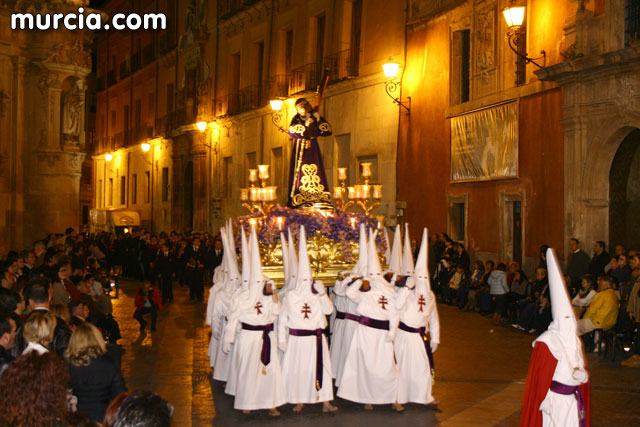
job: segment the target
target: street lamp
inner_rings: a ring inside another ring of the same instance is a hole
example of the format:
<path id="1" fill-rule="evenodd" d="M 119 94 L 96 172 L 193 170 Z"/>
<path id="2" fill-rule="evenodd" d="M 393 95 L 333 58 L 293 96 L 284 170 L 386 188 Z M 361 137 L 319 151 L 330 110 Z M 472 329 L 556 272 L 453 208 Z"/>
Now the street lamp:
<path id="1" fill-rule="evenodd" d="M 141 146 L 142 151 L 145 152 L 149 152 L 151 145 L 148 143 L 142 143 Z"/>
<path id="2" fill-rule="evenodd" d="M 408 97 L 408 101 L 406 103 L 401 100 L 399 96 L 395 96 L 395 93 L 399 92 L 401 81 L 396 80 L 399 70 L 399 63 L 392 61 L 394 60 L 390 57 L 388 62 L 382 65 L 384 75 L 386 79 L 385 88 L 386 93 L 393 101 L 393 102 L 406 109 L 406 114 L 409 115 L 411 106 L 411 97 Z"/>
<path id="3" fill-rule="evenodd" d="M 545 64 L 541 65 L 535 61 L 541 59 L 546 60 L 546 53 L 543 49 L 541 52 L 541 56 L 536 58 L 530 58 L 526 52 L 526 33 L 523 24 L 525 13 L 525 6 L 516 5 L 513 0 L 503 11 L 503 15 L 507 24 L 507 36 L 509 46 L 513 52 L 527 63 L 533 64 L 539 68 L 543 68 Z M 519 75 L 516 79 L 520 80 Z"/>
<path id="4" fill-rule="evenodd" d="M 207 126 L 207 122 L 205 121 L 200 121 L 196 123 L 196 127 L 200 132 L 204 132 L 206 130 Z"/>
<path id="5" fill-rule="evenodd" d="M 110 153 L 106 153 L 105 156 L 105 160 L 106 162 L 110 162 L 113 158 L 113 155 Z"/>
<path id="6" fill-rule="evenodd" d="M 271 116 L 272 122 L 281 132 L 286 133 L 286 131 L 280 124 L 282 121 L 282 116 L 281 112 L 283 105 L 284 101 L 281 99 L 273 99 L 269 101 L 272 112 Z"/>

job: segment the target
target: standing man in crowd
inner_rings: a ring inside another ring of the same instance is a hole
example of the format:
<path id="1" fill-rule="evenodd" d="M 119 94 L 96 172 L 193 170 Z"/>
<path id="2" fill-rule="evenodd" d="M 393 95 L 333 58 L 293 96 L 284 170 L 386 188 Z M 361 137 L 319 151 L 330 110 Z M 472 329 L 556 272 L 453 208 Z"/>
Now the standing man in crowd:
<path id="1" fill-rule="evenodd" d="M 605 242 L 601 241 L 594 242 L 594 254 L 589 263 L 589 273 L 596 277 L 604 273 L 605 267 L 610 261 L 610 255 L 605 250 Z"/>
<path id="2" fill-rule="evenodd" d="M 589 270 L 589 256 L 581 249 L 579 240 L 575 238 L 571 238 L 569 241 L 570 252 L 567 259 L 566 274 L 571 277 L 571 287 L 574 289 L 579 289 L 581 283 L 581 279 Z"/>
<path id="3" fill-rule="evenodd" d="M 173 256 L 169 251 L 169 246 L 165 243 L 163 243 L 159 254 L 154 263 L 154 273 L 157 277 L 159 279 L 162 293 L 162 299 L 163 303 L 169 302 L 173 302 L 173 279 L 175 276 L 175 262 Z"/>

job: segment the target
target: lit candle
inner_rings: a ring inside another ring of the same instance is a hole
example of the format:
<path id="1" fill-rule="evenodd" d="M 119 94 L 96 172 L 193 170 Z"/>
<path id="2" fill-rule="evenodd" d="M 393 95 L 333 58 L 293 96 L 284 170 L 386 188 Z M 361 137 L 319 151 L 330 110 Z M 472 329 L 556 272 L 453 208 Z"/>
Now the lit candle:
<path id="1" fill-rule="evenodd" d="M 248 195 L 249 189 L 245 188 L 243 188 L 242 190 L 241 188 L 241 193 L 240 197 L 241 201 L 246 202 L 248 199 Z"/>
<path id="2" fill-rule="evenodd" d="M 373 198 L 377 200 L 381 199 L 382 197 L 382 185 L 373 185 Z"/>
<path id="3" fill-rule="evenodd" d="M 251 183 L 255 183 L 256 182 L 257 174 L 257 170 L 255 169 L 249 169 L 249 180 Z"/>
<path id="4" fill-rule="evenodd" d="M 250 191 L 250 199 L 253 203 L 254 202 L 258 200 L 258 189 L 256 188 L 251 188 Z"/>
<path id="5" fill-rule="evenodd" d="M 255 218 L 251 218 L 250 217 L 249 222 L 251 226 L 255 226 L 256 224 L 256 220 Z"/>
<path id="6" fill-rule="evenodd" d="M 362 186 L 360 185 L 356 185 L 355 188 L 355 198 L 357 199 L 361 199 L 362 197 Z"/>
<path id="7" fill-rule="evenodd" d="M 338 168 L 338 180 L 340 181 L 344 181 L 347 179 L 346 174 L 346 168 Z"/>
<path id="8" fill-rule="evenodd" d="M 355 217 L 351 217 L 350 219 L 350 223 L 353 230 L 354 229 L 356 228 L 356 219 Z"/>
<path id="9" fill-rule="evenodd" d="M 353 200 L 355 197 L 355 188 L 352 186 L 351 186 L 347 188 L 348 194 L 348 199 Z"/>
<path id="10" fill-rule="evenodd" d="M 369 199 L 370 197 L 370 186 L 368 185 L 363 185 L 362 188 L 362 195 L 363 199 Z"/>
<path id="11" fill-rule="evenodd" d="M 259 175 L 258 175 L 261 180 L 266 180 L 269 178 L 269 174 L 268 169 L 269 171 L 269 165 L 258 165 Z"/>
<path id="12" fill-rule="evenodd" d="M 369 162 L 363 162 L 362 164 L 361 162 L 362 170 L 362 176 L 366 178 L 370 177 L 371 175 L 371 163 Z"/>
<path id="13" fill-rule="evenodd" d="M 276 187 L 274 186 L 272 186 L 268 188 L 268 201 L 275 201 L 276 199 Z"/>
<path id="14" fill-rule="evenodd" d="M 278 229 L 281 231 L 283 230 L 284 218 L 285 217 L 278 216 L 276 220 L 278 225 Z"/>
<path id="15" fill-rule="evenodd" d="M 333 198 L 337 200 L 342 198 L 342 188 L 338 186 L 334 187 L 334 193 Z"/>

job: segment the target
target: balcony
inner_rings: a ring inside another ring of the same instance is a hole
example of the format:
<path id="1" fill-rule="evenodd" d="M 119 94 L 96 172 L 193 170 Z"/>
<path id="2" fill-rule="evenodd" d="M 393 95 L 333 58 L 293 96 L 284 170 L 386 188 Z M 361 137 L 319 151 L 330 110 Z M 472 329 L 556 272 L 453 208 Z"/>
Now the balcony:
<path id="1" fill-rule="evenodd" d="M 289 86 L 289 95 L 307 91 L 316 91 L 319 85 L 322 73 L 321 64 L 315 63 L 310 63 L 293 70 Z"/>
<path id="2" fill-rule="evenodd" d="M 344 50 L 328 56 L 324 58 L 324 63 L 329 72 L 329 81 L 334 82 L 359 76 L 358 75 L 359 51 L 352 55 L 352 52 L 349 48 L 348 50 Z"/>
<path id="3" fill-rule="evenodd" d="M 287 74 L 281 74 L 271 77 L 266 83 L 266 101 L 276 98 L 284 98 L 288 97 L 289 93 L 289 88 L 291 77 L 291 75 Z"/>
<path id="4" fill-rule="evenodd" d="M 238 114 L 242 112 L 241 107 L 241 97 L 242 92 L 238 91 L 215 99 L 214 114 L 216 117 L 220 116 Z"/>
<path id="5" fill-rule="evenodd" d="M 116 75 L 116 71 L 117 70 L 113 69 L 109 71 L 108 72 L 107 77 L 107 81 L 109 86 L 114 85 L 117 81 Z"/>
<path id="6" fill-rule="evenodd" d="M 161 133 L 169 133 L 181 126 L 185 124 L 185 109 L 183 108 L 177 110 L 157 119 L 156 122 L 156 132 Z M 153 136 L 153 130 L 151 129 L 149 137 Z"/>
<path id="7" fill-rule="evenodd" d="M 143 48 L 142 53 L 142 62 L 143 66 L 145 66 L 154 61 L 155 61 L 156 57 L 155 50 L 153 44 L 148 44 Z"/>
<path id="8" fill-rule="evenodd" d="M 153 127 L 144 125 L 145 126 L 140 126 L 135 128 L 133 131 L 133 143 L 140 143 L 149 138 L 153 138 Z"/>
<path id="9" fill-rule="evenodd" d="M 142 67 L 141 60 L 141 52 L 137 52 L 131 56 L 131 73 L 134 73 Z"/>
<path id="10" fill-rule="evenodd" d="M 119 76 L 120 80 L 121 80 L 129 76 L 130 74 L 130 69 L 128 61 L 124 61 L 120 63 L 120 72 Z"/>
<path id="11" fill-rule="evenodd" d="M 159 43 L 159 47 L 161 54 L 165 54 L 173 50 L 176 46 L 176 41 L 173 32 L 166 30 L 166 32 L 160 36 Z"/>

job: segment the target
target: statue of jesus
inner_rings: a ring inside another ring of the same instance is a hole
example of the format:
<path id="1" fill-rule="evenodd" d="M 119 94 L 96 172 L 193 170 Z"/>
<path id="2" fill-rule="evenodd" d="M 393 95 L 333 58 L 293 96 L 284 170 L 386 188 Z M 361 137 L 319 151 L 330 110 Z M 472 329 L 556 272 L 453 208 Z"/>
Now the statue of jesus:
<path id="1" fill-rule="evenodd" d="M 293 208 L 306 207 L 313 207 L 328 208 L 332 207 L 330 190 L 328 184 L 317 139 L 320 136 L 325 137 L 332 134 L 331 127 L 310 104 L 305 98 L 301 98 L 296 101 L 295 106 L 297 113 L 293 118 L 288 129 L 288 134 L 293 140 L 288 191 L 288 206 Z"/>

